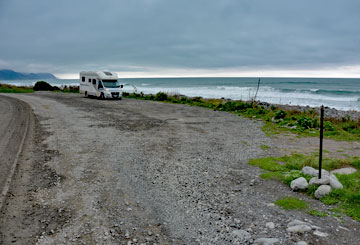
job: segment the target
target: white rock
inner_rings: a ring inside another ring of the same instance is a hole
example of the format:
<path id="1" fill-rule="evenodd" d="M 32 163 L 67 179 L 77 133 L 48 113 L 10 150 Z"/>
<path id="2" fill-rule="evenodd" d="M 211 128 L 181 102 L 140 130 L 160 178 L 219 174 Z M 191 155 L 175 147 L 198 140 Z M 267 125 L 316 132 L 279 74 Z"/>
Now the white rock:
<path id="1" fill-rule="evenodd" d="M 322 169 L 321 173 L 323 177 L 324 176 L 329 176 L 330 175 L 329 171 Z M 318 170 L 317 171 L 318 173 Z"/>
<path id="2" fill-rule="evenodd" d="M 317 190 L 316 189 L 314 196 L 315 194 L 315 198 L 319 199 L 330 193 L 331 189 L 332 188 L 328 185 L 323 185 L 319 186 Z"/>
<path id="3" fill-rule="evenodd" d="M 279 242 L 279 239 L 275 238 L 259 238 L 255 240 L 253 244 L 264 245 L 271 245 L 276 243 Z"/>
<path id="4" fill-rule="evenodd" d="M 310 185 L 326 185 L 330 184 L 330 181 L 329 176 L 322 176 L 322 177 L 320 180 L 318 177 L 314 177 L 310 179 L 309 184 Z"/>
<path id="5" fill-rule="evenodd" d="M 236 237 L 239 239 L 237 240 L 244 241 L 248 241 L 251 237 L 250 233 L 244 230 L 235 230 L 231 232 L 233 233 L 232 234 Z"/>
<path id="6" fill-rule="evenodd" d="M 308 243 L 304 241 L 300 241 L 295 244 L 297 245 L 308 245 Z"/>
<path id="7" fill-rule="evenodd" d="M 337 178 L 335 175 L 331 174 L 329 177 L 330 182 L 330 186 L 334 189 L 343 189 L 343 185 L 341 183 Z"/>
<path id="8" fill-rule="evenodd" d="M 317 170 L 311 167 L 307 166 L 306 166 L 302 168 L 302 173 L 305 174 L 313 176 L 316 176 L 318 172 Z"/>
<path id="9" fill-rule="evenodd" d="M 327 233 L 321 232 L 317 230 L 316 231 L 315 230 L 313 234 L 320 237 L 326 237 L 329 235 Z"/>
<path id="10" fill-rule="evenodd" d="M 319 170 L 313 168 L 308 166 L 304 166 L 306 167 L 303 167 L 302 172 L 303 174 L 307 174 L 315 177 L 318 176 Z M 330 175 L 328 171 L 323 169 L 322 170 L 321 172 L 322 176 L 329 175 Z"/>
<path id="11" fill-rule="evenodd" d="M 304 233 L 312 230 L 312 228 L 310 226 L 306 225 L 298 225 L 294 226 L 288 227 L 286 231 L 288 232 L 295 233 Z"/>
<path id="12" fill-rule="evenodd" d="M 358 170 L 352 167 L 345 167 L 347 168 L 342 168 L 334 170 L 329 173 L 333 174 L 337 173 L 340 174 L 351 174 L 357 171 Z"/>
<path id="13" fill-rule="evenodd" d="M 307 182 L 305 178 L 304 177 L 300 177 L 296 179 L 291 182 L 290 186 L 293 191 L 302 190 L 307 189 L 309 184 Z"/>
<path id="14" fill-rule="evenodd" d="M 312 226 L 307 222 L 306 222 L 295 219 L 288 223 L 287 227 L 290 227 L 300 225 L 305 225 Z"/>
<path id="15" fill-rule="evenodd" d="M 266 227 L 270 229 L 274 229 L 275 227 L 274 223 L 272 222 L 267 222 L 266 225 Z"/>

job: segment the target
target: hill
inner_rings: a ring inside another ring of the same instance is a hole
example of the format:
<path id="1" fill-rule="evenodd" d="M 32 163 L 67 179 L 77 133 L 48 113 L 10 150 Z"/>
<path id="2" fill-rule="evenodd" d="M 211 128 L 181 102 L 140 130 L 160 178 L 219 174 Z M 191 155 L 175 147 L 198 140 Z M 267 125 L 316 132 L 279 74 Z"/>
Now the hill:
<path id="1" fill-rule="evenodd" d="M 4 69 L 0 70 L 0 80 L 12 80 L 31 79 L 54 79 L 56 78 L 53 74 L 49 73 L 24 73 L 16 72 L 12 70 L 11 70 Z"/>

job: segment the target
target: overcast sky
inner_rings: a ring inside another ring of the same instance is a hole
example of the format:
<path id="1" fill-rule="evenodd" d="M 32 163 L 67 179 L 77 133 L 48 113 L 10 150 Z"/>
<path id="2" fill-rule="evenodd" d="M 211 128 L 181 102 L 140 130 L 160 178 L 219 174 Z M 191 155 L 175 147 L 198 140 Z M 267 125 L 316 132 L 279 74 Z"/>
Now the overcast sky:
<path id="1" fill-rule="evenodd" d="M 107 70 L 119 72 L 120 76 L 136 77 L 145 76 L 318 76 L 360 77 L 360 0 L 354 0 L 201 0 L 105 0 L 101 1 L 79 0 L 0 0 L 0 69 L 9 68 L 17 71 L 30 72 L 50 72 L 64 78 L 68 74 L 77 74 L 82 70 Z"/>

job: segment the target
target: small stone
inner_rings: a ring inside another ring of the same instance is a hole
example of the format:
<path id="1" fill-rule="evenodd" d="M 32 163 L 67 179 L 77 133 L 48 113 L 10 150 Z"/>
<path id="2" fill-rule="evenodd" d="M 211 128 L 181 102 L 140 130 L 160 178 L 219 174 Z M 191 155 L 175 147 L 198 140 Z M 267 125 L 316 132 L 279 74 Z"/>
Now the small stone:
<path id="1" fill-rule="evenodd" d="M 297 245 L 308 245 L 308 243 L 304 241 L 300 241 L 295 244 Z"/>
<path id="2" fill-rule="evenodd" d="M 251 237 L 250 233 L 244 230 L 236 230 L 232 231 L 232 233 L 236 238 L 237 236 L 238 240 L 243 241 L 243 242 L 248 241 Z"/>
<path id="3" fill-rule="evenodd" d="M 322 176 L 322 177 L 320 180 L 318 177 L 314 177 L 310 179 L 309 184 L 310 185 L 326 185 L 330 184 L 330 180 L 328 176 Z"/>
<path id="4" fill-rule="evenodd" d="M 275 238 L 259 238 L 255 240 L 253 244 L 264 245 L 271 245 L 276 243 L 279 242 L 279 239 Z"/>
<path id="5" fill-rule="evenodd" d="M 326 237 L 329 235 L 327 233 L 321 232 L 317 230 L 316 231 L 315 230 L 313 234 L 320 237 Z"/>
<path id="6" fill-rule="evenodd" d="M 333 174 L 337 173 L 338 174 L 351 174 L 357 171 L 358 170 L 352 167 L 344 167 L 346 168 L 342 168 L 331 171 L 330 173 Z"/>
<path id="7" fill-rule="evenodd" d="M 337 178 L 335 175 L 331 174 L 329 177 L 330 182 L 330 186 L 334 189 L 343 189 L 343 185 L 341 183 Z"/>
<path id="8" fill-rule="evenodd" d="M 266 225 L 266 227 L 270 229 L 274 229 L 275 227 L 274 223 L 272 222 L 267 222 Z"/>
<path id="9" fill-rule="evenodd" d="M 300 225 L 306 225 L 310 226 L 310 224 L 306 222 L 295 219 L 288 223 L 287 227 L 290 227 Z"/>
<path id="10" fill-rule="evenodd" d="M 340 229 L 342 229 L 347 231 L 351 231 L 347 228 L 342 226 L 337 227 Z"/>
<path id="11" fill-rule="evenodd" d="M 319 186 L 317 190 L 316 190 L 314 194 L 315 196 L 315 198 L 319 199 L 330 193 L 331 189 L 332 188 L 328 185 L 323 185 Z"/>
<path id="12" fill-rule="evenodd" d="M 128 208 L 125 210 L 129 211 L 132 211 L 132 208 Z"/>
<path id="13" fill-rule="evenodd" d="M 306 225 L 298 225 L 294 226 L 288 227 L 286 231 L 292 233 L 304 233 L 312 230 L 312 228 L 310 226 Z"/>
<path id="14" fill-rule="evenodd" d="M 296 179 L 291 182 L 290 186 L 293 191 L 302 190 L 304 190 L 308 188 L 308 184 L 305 178 L 304 177 L 300 177 Z"/>

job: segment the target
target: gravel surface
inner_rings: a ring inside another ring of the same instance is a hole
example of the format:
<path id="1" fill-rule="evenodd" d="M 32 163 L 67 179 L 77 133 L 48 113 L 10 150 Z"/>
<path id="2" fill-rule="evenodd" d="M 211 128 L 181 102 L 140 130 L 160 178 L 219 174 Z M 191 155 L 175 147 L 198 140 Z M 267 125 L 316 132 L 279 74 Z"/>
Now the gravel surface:
<path id="1" fill-rule="evenodd" d="M 318 201 L 293 192 L 287 187 L 277 182 L 259 179 L 260 170 L 247 164 L 249 159 L 267 156 L 269 152 L 262 150 L 262 145 L 272 145 L 272 140 L 264 135 L 260 128 L 261 122 L 242 118 L 228 113 L 181 105 L 126 99 L 119 101 L 106 101 L 84 98 L 77 94 L 37 92 L 29 95 L 10 95 L 26 102 L 32 107 L 36 116 L 32 138 L 30 137 L 7 202 L 1 213 L 0 243 L 39 244 L 248 244 L 268 242 L 268 244 L 294 244 L 303 240 L 310 244 L 360 244 L 360 239 L 357 235 L 360 223 L 346 217 L 313 217 L 302 211 L 285 211 L 272 204 L 278 199 L 288 195 L 296 196 L 308 201 L 313 209 L 326 210 L 325 206 Z M 288 232 L 288 223 L 294 220 L 304 221 L 311 230 L 302 232 Z"/>
<path id="2" fill-rule="evenodd" d="M 12 98 L 4 97 L 0 95 L 0 170 L 0 210 L 4 202 L 7 191 L 10 184 L 11 177 L 14 171 L 12 168 L 16 167 L 17 159 L 17 154 L 27 127 L 30 110 L 29 105 L 19 100 Z"/>

